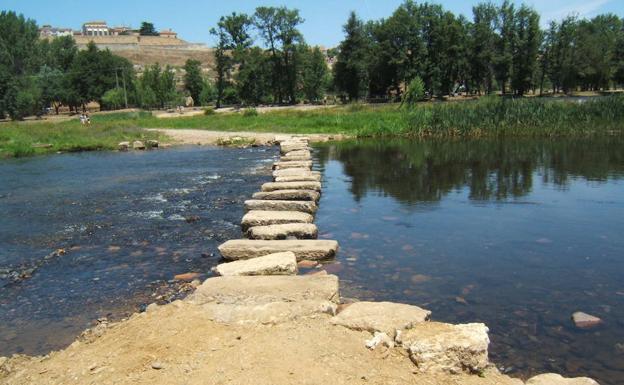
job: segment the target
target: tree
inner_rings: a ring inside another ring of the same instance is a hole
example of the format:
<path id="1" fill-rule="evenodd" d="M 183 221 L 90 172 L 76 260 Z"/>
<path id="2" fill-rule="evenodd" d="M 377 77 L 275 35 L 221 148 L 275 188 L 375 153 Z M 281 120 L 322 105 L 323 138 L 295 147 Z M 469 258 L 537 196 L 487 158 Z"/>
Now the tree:
<path id="1" fill-rule="evenodd" d="M 201 94 L 203 90 L 204 82 L 202 77 L 201 68 L 201 64 L 198 60 L 188 59 L 185 64 L 184 86 L 197 105 L 201 105 Z"/>
<path id="2" fill-rule="evenodd" d="M 506 92 L 506 85 L 512 75 L 513 67 L 513 55 L 515 35 L 515 21 L 514 23 L 515 10 L 514 5 L 509 0 L 505 0 L 499 9 L 499 13 L 497 22 L 498 24 L 499 35 L 496 54 L 494 58 L 494 63 L 497 79 L 503 94 Z"/>
<path id="3" fill-rule="evenodd" d="M 67 100 L 65 84 L 64 80 L 65 74 L 58 69 L 53 69 L 44 64 L 40 70 L 37 79 L 38 87 L 40 91 L 40 100 L 43 106 L 47 107 L 49 106 L 53 106 L 57 115 L 59 114 L 59 109 L 62 103 Z"/>
<path id="4" fill-rule="evenodd" d="M 534 10 L 522 5 L 516 14 L 515 19 L 515 46 L 513 52 L 512 77 L 511 83 L 515 93 L 521 96 L 532 87 L 534 74 L 537 69 L 537 60 L 540 46 L 542 39 L 542 34 L 539 25 L 539 15 Z"/>
<path id="5" fill-rule="evenodd" d="M 261 103 L 270 102 L 271 94 L 271 79 L 272 75 L 271 70 L 270 59 L 266 52 L 258 47 L 253 47 L 245 51 L 245 56 L 243 59 L 245 64 L 240 67 L 235 77 L 236 81 L 236 88 L 239 99 L 244 103 L 250 105 L 256 105 Z"/>
<path id="6" fill-rule="evenodd" d="M 124 105 L 125 100 L 124 99 L 124 93 L 123 89 L 119 88 L 115 88 L 105 92 L 102 98 L 102 106 L 106 109 L 111 110 L 121 109 Z"/>
<path id="7" fill-rule="evenodd" d="M 470 52 L 471 72 L 471 76 L 479 93 L 483 90 L 488 94 L 493 93 L 494 83 L 494 58 L 497 41 L 497 36 L 495 31 L 497 18 L 497 9 L 492 3 L 483 3 L 473 7 L 473 22 L 471 30 L 471 48 Z"/>
<path id="8" fill-rule="evenodd" d="M 308 101 L 312 103 L 319 102 L 324 96 L 328 80 L 328 70 L 324 55 L 318 47 L 311 49 L 305 47 L 305 53 L 302 74 L 302 89 L 304 94 Z"/>
<path id="9" fill-rule="evenodd" d="M 352 100 L 357 100 L 365 95 L 368 79 L 366 57 L 368 45 L 364 32 L 363 24 L 354 12 L 351 12 L 348 20 L 343 29 L 346 35 L 344 40 L 340 43 L 338 56 L 334 68 L 334 77 L 336 84 L 338 90 L 345 93 Z"/>
<path id="10" fill-rule="evenodd" d="M 417 102 L 423 100 L 425 93 L 425 87 L 424 83 L 420 77 L 416 76 L 410 83 L 405 93 L 401 104 L 409 107 L 413 107 Z"/>
<path id="11" fill-rule="evenodd" d="M 145 21 L 143 22 L 142 22 L 139 30 L 139 34 L 142 36 L 159 36 L 159 34 L 155 28 L 153 23 Z"/>

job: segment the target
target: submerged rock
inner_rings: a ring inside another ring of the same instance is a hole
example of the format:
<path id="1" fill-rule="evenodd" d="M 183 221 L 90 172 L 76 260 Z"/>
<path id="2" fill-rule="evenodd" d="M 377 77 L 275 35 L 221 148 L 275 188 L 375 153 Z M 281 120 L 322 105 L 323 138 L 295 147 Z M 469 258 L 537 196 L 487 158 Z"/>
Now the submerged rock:
<path id="1" fill-rule="evenodd" d="M 583 329 L 587 329 L 595 327 L 603 323 L 602 319 L 586 313 L 578 311 L 572 314 L 572 319 L 576 327 Z"/>

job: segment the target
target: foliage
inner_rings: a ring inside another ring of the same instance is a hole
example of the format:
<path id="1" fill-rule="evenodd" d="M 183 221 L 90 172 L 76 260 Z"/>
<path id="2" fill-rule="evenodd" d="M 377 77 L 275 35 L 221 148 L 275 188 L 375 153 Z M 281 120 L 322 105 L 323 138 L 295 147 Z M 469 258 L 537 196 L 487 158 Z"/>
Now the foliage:
<path id="1" fill-rule="evenodd" d="M 155 28 L 153 23 L 144 21 L 145 22 L 142 22 L 139 30 L 139 34 L 142 36 L 159 36 L 159 34 Z"/>
<path id="2" fill-rule="evenodd" d="M 138 81 L 138 94 L 139 104 L 145 108 L 161 108 L 170 107 L 180 104 L 180 97 L 176 91 L 175 82 L 175 77 L 172 67 L 166 66 L 163 70 L 157 62 L 156 64 L 146 67 L 141 78 Z"/>
<path id="3" fill-rule="evenodd" d="M 367 65 L 366 60 L 368 47 L 367 46 L 368 42 L 366 38 L 363 24 L 353 11 L 344 27 L 345 39 L 340 44 L 339 51 L 334 69 L 334 79 L 337 89 L 345 94 L 352 100 L 357 100 L 364 94 L 368 80 Z"/>
<path id="4" fill-rule="evenodd" d="M 113 110 L 123 108 L 125 100 L 124 99 L 124 93 L 123 89 L 119 88 L 115 88 L 105 92 L 102 98 L 102 107 L 109 110 Z"/>
<path id="5" fill-rule="evenodd" d="M 185 72 L 184 79 L 184 86 L 185 88 L 193 99 L 196 105 L 201 105 L 203 101 L 201 97 L 203 91 L 204 83 L 201 71 L 201 62 L 192 59 L 188 59 L 185 64 L 184 68 Z"/>
<path id="6" fill-rule="evenodd" d="M 411 107 L 415 106 L 417 102 L 423 100 L 425 96 L 425 87 L 424 83 L 420 77 L 416 76 L 410 83 L 403 97 L 402 104 Z"/>
<path id="7" fill-rule="evenodd" d="M 329 71 L 323 54 L 319 48 L 315 46 L 312 50 L 305 46 L 303 53 L 302 86 L 302 90 L 305 97 L 309 102 L 314 103 L 321 101 L 325 94 L 329 81 Z"/>
<path id="8" fill-rule="evenodd" d="M 258 116 L 258 111 L 254 108 L 247 108 L 243 110 L 243 116 L 248 117 L 253 117 Z"/>

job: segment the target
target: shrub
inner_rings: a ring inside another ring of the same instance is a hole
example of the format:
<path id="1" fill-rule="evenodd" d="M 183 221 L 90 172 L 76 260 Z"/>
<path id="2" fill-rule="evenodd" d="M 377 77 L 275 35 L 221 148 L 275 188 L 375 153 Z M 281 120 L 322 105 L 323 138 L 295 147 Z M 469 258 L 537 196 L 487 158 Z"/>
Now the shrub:
<path id="1" fill-rule="evenodd" d="M 124 91 L 120 88 L 116 88 L 107 91 L 102 97 L 102 108 L 109 110 L 113 110 L 122 108 L 125 104 Z"/>
<path id="2" fill-rule="evenodd" d="M 256 109 L 254 108 L 247 108 L 243 110 L 243 116 L 248 117 L 254 117 L 258 115 L 258 113 Z"/>
<path id="3" fill-rule="evenodd" d="M 214 115 L 216 113 L 214 108 L 212 107 L 207 107 L 202 111 L 204 111 L 204 115 L 210 116 L 208 115 Z"/>
<path id="4" fill-rule="evenodd" d="M 410 83 L 403 97 L 402 104 L 408 107 L 413 107 L 415 104 L 423 99 L 425 95 L 425 86 L 423 80 L 417 75 Z"/>

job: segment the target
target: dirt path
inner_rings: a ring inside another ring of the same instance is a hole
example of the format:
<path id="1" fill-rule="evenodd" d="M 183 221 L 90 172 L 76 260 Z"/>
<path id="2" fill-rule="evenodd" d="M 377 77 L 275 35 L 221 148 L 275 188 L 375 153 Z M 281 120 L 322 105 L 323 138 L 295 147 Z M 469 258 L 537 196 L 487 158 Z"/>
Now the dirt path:
<path id="1" fill-rule="evenodd" d="M 65 350 L 51 354 L 43 358 L 14 358 L 0 366 L 0 384 L 249 384 L 355 384 L 488 385 L 499 384 L 504 385 L 523 384 L 494 372 L 488 372 L 482 377 L 471 375 L 422 375 L 414 373 L 415 365 L 399 350 L 378 349 L 370 352 L 363 344 L 370 334 L 331 325 L 326 315 L 274 325 L 225 325 L 212 322 L 200 306 L 180 301 L 132 316 L 130 320 L 109 326 L 101 325 Z"/>
<path id="2" fill-rule="evenodd" d="M 148 130 L 158 131 L 166 135 L 174 140 L 176 145 L 177 144 L 216 145 L 228 140 L 236 142 L 238 137 L 243 142 L 251 141 L 258 145 L 266 145 L 273 144 L 276 136 L 280 136 L 281 134 L 272 133 L 250 132 L 236 132 L 214 131 L 198 129 L 150 129 Z M 309 138 L 311 142 L 320 142 L 332 140 L 339 140 L 347 138 L 349 136 L 338 134 L 334 135 L 324 134 L 310 134 L 305 136 Z"/>

